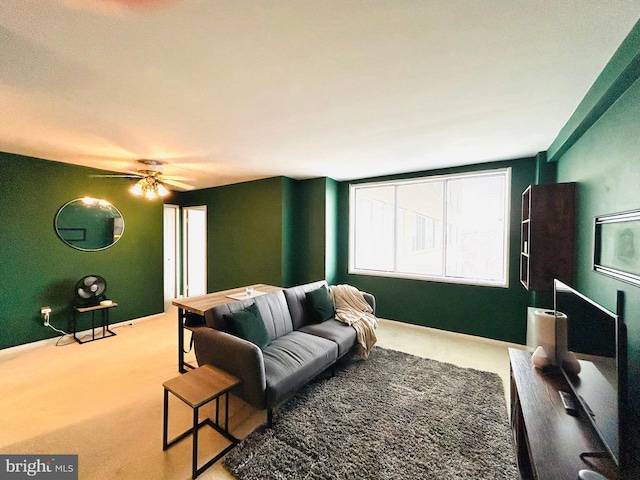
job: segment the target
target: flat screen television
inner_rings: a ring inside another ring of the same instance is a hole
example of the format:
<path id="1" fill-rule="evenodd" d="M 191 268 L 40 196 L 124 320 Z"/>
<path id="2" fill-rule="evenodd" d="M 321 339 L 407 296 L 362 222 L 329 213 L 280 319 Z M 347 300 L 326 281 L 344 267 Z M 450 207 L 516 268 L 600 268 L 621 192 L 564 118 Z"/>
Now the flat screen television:
<path id="1" fill-rule="evenodd" d="M 623 292 L 618 291 L 615 314 L 562 282 L 554 280 L 554 308 L 556 319 L 556 360 L 573 393 L 604 445 L 606 452 L 583 452 L 583 458 L 610 455 L 620 469 L 624 467 L 624 420 L 627 390 L 627 352 L 626 329 L 623 320 Z"/>

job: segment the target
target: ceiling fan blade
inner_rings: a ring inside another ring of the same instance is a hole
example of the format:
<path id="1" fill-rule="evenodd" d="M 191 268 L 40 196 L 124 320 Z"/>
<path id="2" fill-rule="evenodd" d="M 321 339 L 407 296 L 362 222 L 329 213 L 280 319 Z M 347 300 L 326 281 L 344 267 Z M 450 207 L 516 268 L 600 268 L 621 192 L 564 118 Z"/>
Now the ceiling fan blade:
<path id="1" fill-rule="evenodd" d="M 184 181 L 190 181 L 193 179 L 186 177 L 181 177 L 170 175 L 159 175 L 158 178 L 162 181 L 175 181 L 179 182 Z"/>
<path id="2" fill-rule="evenodd" d="M 164 184 L 175 187 L 180 190 L 184 190 L 186 191 L 195 189 L 195 187 L 187 183 L 185 183 L 181 180 L 190 180 L 187 178 L 169 176 L 164 176 L 162 173 L 162 168 L 163 162 L 151 160 L 139 160 L 138 162 L 144 165 L 144 169 L 139 170 L 136 172 L 130 171 L 126 173 L 116 174 L 102 174 L 90 175 L 91 178 L 125 178 L 142 179 L 150 177 Z"/>
<path id="3" fill-rule="evenodd" d="M 132 174 L 106 174 L 102 175 L 89 175 L 89 177 L 94 178 L 142 178 L 143 176 L 144 175 Z"/>
<path id="4" fill-rule="evenodd" d="M 160 178 L 159 181 L 162 183 L 176 187 L 185 190 L 191 190 L 195 189 L 195 187 L 191 185 L 181 182 L 169 179 L 164 178 Z"/>

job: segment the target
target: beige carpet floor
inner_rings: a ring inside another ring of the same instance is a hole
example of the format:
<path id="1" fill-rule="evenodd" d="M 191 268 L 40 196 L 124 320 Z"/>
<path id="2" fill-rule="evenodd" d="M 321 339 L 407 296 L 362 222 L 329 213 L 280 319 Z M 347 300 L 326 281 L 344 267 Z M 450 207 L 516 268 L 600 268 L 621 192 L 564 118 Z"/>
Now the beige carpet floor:
<path id="1" fill-rule="evenodd" d="M 79 454 L 79 478 L 88 480 L 117 479 L 188 479 L 191 475 L 191 439 L 185 439 L 166 451 L 162 451 L 163 382 L 177 375 L 177 315 L 176 310 L 144 320 L 115 326 L 116 336 L 82 345 L 64 338 L 60 347 L 52 342 L 32 348 L 17 348 L 0 351 L 0 452 L 4 454 Z M 388 321 L 381 320 L 378 332 L 380 346 L 459 365 L 498 373 L 502 377 L 508 401 L 509 364 L 506 344 Z M 230 432 L 242 439 L 265 420 L 265 412 L 257 410 L 233 396 L 230 402 Z M 170 437 L 187 429 L 191 421 L 191 410 L 171 395 L 169 410 Z M 225 440 L 207 427 L 201 429 L 199 455 L 203 462 L 225 446 Z M 219 462 L 199 476 L 203 479 L 232 479 Z M 193 354 L 186 357 L 195 363 Z"/>

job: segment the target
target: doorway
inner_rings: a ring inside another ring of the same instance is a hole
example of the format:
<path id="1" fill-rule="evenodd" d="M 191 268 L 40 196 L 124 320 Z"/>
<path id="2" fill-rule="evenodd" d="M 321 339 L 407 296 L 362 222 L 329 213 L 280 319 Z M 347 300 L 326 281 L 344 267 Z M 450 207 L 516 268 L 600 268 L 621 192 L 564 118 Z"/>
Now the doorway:
<path id="1" fill-rule="evenodd" d="M 183 207 L 183 290 L 184 296 L 188 297 L 207 294 L 207 213 L 206 206 Z"/>
<path id="2" fill-rule="evenodd" d="M 180 211 L 177 205 L 164 204 L 163 216 L 163 247 L 164 263 L 163 267 L 164 275 L 164 312 L 168 311 L 171 306 L 171 301 L 179 296 L 179 270 L 180 266 L 179 249 L 179 221 Z"/>

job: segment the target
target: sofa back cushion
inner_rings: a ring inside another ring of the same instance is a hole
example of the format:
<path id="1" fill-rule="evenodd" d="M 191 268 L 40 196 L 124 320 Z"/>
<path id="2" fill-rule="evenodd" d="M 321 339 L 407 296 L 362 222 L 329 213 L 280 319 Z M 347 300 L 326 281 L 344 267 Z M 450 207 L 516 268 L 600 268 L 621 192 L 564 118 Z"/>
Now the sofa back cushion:
<path id="1" fill-rule="evenodd" d="M 242 310 L 254 303 L 259 311 L 271 341 L 293 330 L 293 324 L 286 300 L 283 291 L 279 291 L 245 300 L 232 302 L 227 304 L 217 306 L 205 312 L 205 319 L 207 326 L 229 333 L 234 333 L 224 319 L 224 315 Z"/>
<path id="2" fill-rule="evenodd" d="M 326 321 L 335 317 L 335 309 L 333 301 L 326 286 L 323 285 L 317 289 L 307 292 L 305 295 L 310 312 L 314 320 L 319 323 Z"/>
<path id="3" fill-rule="evenodd" d="M 262 350 L 271 343 L 264 322 L 257 306 L 254 303 L 241 310 L 223 315 L 226 325 L 230 327 L 231 332 L 235 335 L 251 342 L 258 346 Z"/>
<path id="4" fill-rule="evenodd" d="M 289 309 L 294 329 L 298 329 L 306 325 L 316 322 L 312 309 L 307 298 L 306 294 L 323 286 L 327 287 L 327 282 L 323 280 L 285 289 L 284 293 Z"/>

